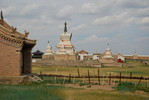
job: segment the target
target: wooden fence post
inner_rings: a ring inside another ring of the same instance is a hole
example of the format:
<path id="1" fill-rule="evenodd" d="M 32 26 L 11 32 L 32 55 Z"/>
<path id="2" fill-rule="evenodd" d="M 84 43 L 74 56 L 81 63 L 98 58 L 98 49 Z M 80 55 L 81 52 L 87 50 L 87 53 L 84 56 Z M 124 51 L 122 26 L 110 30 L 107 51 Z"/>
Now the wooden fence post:
<path id="1" fill-rule="evenodd" d="M 64 77 L 63 84 L 65 84 L 65 78 L 67 77 Z"/>
<path id="2" fill-rule="evenodd" d="M 75 75 L 73 79 L 73 84 L 75 84 Z"/>
<path id="3" fill-rule="evenodd" d="M 56 83 L 56 82 L 57 76 L 56 78 L 57 72 L 57 67 L 55 73 L 54 83 Z"/>
<path id="4" fill-rule="evenodd" d="M 100 73 L 98 68 L 98 80 L 100 86 Z"/>
<path id="5" fill-rule="evenodd" d="M 54 82 L 55 83 L 56 83 L 56 79 L 57 77 L 55 75 Z"/>
<path id="6" fill-rule="evenodd" d="M 80 73 L 78 68 L 77 70 L 78 74 L 78 77 L 80 77 Z"/>
<path id="7" fill-rule="evenodd" d="M 43 79 L 42 72 L 40 70 L 40 75 L 41 79 Z"/>
<path id="8" fill-rule="evenodd" d="M 139 81 L 137 85 L 139 85 L 142 79 L 142 76 L 141 76 Z"/>
<path id="9" fill-rule="evenodd" d="M 119 79 L 119 83 L 121 86 L 121 71 L 120 74 Z"/>
<path id="10" fill-rule="evenodd" d="M 132 72 L 130 72 L 130 79 L 132 79 Z"/>
<path id="11" fill-rule="evenodd" d="M 71 82 L 71 74 L 69 74 L 69 82 Z"/>
<path id="12" fill-rule="evenodd" d="M 90 83 L 90 74 L 88 69 L 88 73 L 89 85 Z"/>
<path id="13" fill-rule="evenodd" d="M 102 85 L 104 85 L 104 75 L 103 73 L 103 78 Z"/>
<path id="14" fill-rule="evenodd" d="M 83 84 L 84 82 L 84 76 L 83 78 Z"/>
<path id="15" fill-rule="evenodd" d="M 149 86 L 149 80 L 147 80 L 147 89 Z"/>
<path id="16" fill-rule="evenodd" d="M 109 85 L 111 85 L 111 71 L 109 74 Z"/>

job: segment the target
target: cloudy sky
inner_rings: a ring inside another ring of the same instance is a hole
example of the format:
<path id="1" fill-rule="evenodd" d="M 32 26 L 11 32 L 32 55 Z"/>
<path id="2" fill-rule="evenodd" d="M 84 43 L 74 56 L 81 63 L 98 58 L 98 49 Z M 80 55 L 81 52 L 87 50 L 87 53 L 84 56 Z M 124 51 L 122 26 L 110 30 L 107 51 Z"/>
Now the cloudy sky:
<path id="1" fill-rule="evenodd" d="M 29 38 L 35 39 L 37 40 L 37 44 L 33 50 L 37 50 L 38 49 L 44 52 L 47 45 L 48 40 L 55 51 L 56 50 L 56 46 L 59 41 L 59 36 L 64 30 L 64 22 L 67 21 L 68 25 L 68 33 L 73 33 L 72 42 L 76 49 L 78 51 L 83 49 L 91 53 L 97 52 L 101 53 L 105 51 L 108 42 L 113 53 L 118 52 L 129 55 L 136 51 L 140 55 L 149 55 L 149 0 L 0 0 L 0 11 L 2 9 L 5 20 L 11 25 L 17 28 L 19 32 L 24 33 L 24 29 L 30 32 Z"/>

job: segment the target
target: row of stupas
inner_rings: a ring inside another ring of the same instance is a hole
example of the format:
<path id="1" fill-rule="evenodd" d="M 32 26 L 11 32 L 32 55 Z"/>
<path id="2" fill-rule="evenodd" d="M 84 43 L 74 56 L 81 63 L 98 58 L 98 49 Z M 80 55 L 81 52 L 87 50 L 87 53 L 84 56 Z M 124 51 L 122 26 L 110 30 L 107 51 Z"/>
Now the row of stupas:
<path id="1" fill-rule="evenodd" d="M 98 60 L 100 59 L 101 62 L 114 62 L 115 57 L 116 59 L 120 59 L 119 58 L 117 55 L 116 57 L 114 56 L 113 55 L 109 46 L 109 44 L 107 44 L 107 48 L 105 52 L 101 54 L 96 53 L 90 56 L 89 54 L 88 56 L 88 52 L 87 52 L 83 50 L 82 50 L 78 52 L 76 52 L 75 48 L 72 43 L 71 40 L 72 36 L 72 32 L 71 34 L 67 33 L 67 24 L 65 21 L 64 26 L 64 31 L 61 35 L 60 33 L 60 40 L 56 47 L 57 47 L 57 50 L 55 52 L 53 51 L 51 46 L 50 45 L 49 41 L 48 40 L 48 45 L 45 51 L 45 52 L 42 57 L 43 59 L 58 60 L 83 60 L 87 59 Z M 121 58 L 122 60 L 122 57 Z"/>
<path id="2" fill-rule="evenodd" d="M 76 53 L 75 48 L 72 44 L 71 42 L 72 34 L 71 32 L 71 34 L 67 33 L 67 24 L 65 21 L 64 26 L 64 34 L 63 32 L 60 36 L 60 40 L 56 47 L 57 47 L 57 51 L 54 52 L 52 49 L 52 46 L 51 48 L 50 44 L 48 40 L 48 45 L 45 51 L 45 54 L 41 57 L 44 59 L 48 59 L 46 58 L 50 59 L 63 60 L 76 60 Z"/>

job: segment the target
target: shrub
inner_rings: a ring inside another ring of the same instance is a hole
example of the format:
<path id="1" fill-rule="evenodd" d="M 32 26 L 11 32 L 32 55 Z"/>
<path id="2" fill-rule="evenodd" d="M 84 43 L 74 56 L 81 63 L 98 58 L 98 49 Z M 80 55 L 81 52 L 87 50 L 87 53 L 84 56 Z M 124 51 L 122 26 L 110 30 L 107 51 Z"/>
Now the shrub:
<path id="1" fill-rule="evenodd" d="M 124 91 L 135 92 L 137 90 L 142 90 L 146 92 L 149 92 L 149 86 L 147 89 L 144 84 L 139 84 L 135 86 L 135 84 L 130 82 L 123 82 L 119 84 L 117 85 L 119 86 L 115 87 L 118 91 Z"/>

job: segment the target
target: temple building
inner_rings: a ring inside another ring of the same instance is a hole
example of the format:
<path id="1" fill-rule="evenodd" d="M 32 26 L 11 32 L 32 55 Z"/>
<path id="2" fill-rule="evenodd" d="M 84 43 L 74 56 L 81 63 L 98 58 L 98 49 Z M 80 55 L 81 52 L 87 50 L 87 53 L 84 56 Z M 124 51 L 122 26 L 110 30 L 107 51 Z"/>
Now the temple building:
<path id="1" fill-rule="evenodd" d="M 82 50 L 78 52 L 78 60 L 88 60 L 87 57 L 89 53 L 87 51 L 83 50 Z"/>
<path id="2" fill-rule="evenodd" d="M 55 52 L 54 59 L 57 60 L 76 60 L 77 56 L 76 58 L 76 53 L 75 48 L 72 44 L 71 42 L 72 34 L 67 33 L 67 24 L 65 21 L 64 26 L 64 34 L 63 32 L 60 36 L 60 41 L 57 45 L 56 48 L 57 46 L 57 51 Z"/>
<path id="3" fill-rule="evenodd" d="M 4 19 L 3 16 L 2 12 L 1 10 L 0 27 L 0 77 L 15 76 L 20 76 L 28 74 L 32 73 L 31 72 L 31 53 L 32 49 L 35 45 L 36 44 L 36 40 L 34 40 L 28 39 L 29 32 L 24 31 L 26 32 L 23 34 L 18 32 L 16 28 L 7 24 Z"/>
<path id="4" fill-rule="evenodd" d="M 43 54 L 45 54 L 39 50 L 36 50 L 36 51 L 32 53 L 32 58 L 35 59 L 41 59 Z"/>

